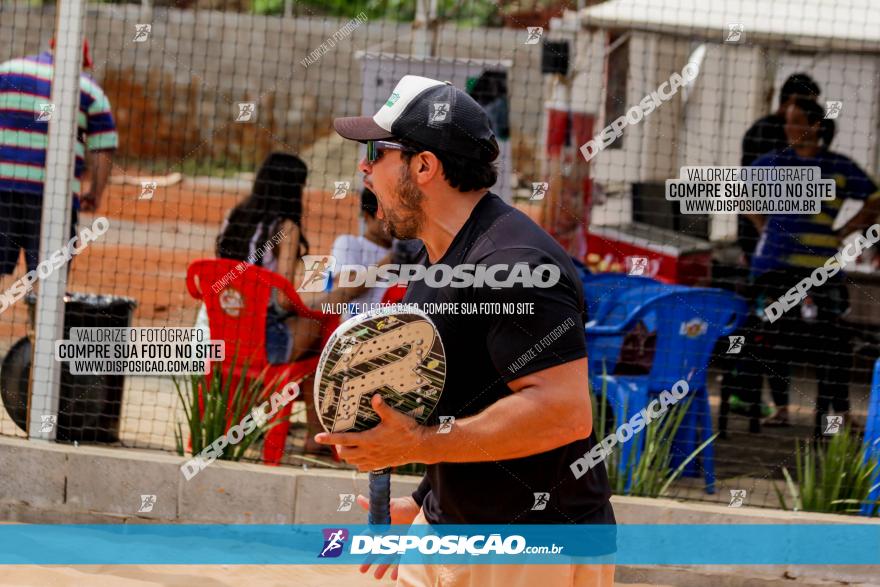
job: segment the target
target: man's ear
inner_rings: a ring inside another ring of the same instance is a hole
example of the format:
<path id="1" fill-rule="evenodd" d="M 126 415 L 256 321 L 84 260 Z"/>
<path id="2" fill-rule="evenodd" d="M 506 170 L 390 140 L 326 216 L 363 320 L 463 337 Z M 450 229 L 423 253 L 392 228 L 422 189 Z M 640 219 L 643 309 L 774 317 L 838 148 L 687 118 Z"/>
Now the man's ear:
<path id="1" fill-rule="evenodd" d="M 442 165 L 436 155 L 430 152 L 423 152 L 414 158 L 416 177 L 416 182 L 420 184 L 425 184 L 439 174 L 442 174 Z"/>

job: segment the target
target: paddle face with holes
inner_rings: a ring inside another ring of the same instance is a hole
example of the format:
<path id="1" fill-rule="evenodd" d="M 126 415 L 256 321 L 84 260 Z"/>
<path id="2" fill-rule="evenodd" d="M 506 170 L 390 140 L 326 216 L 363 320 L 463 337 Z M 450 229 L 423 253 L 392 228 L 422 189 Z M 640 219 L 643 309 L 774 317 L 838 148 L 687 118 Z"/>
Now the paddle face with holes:
<path id="1" fill-rule="evenodd" d="M 329 432 L 354 432 L 368 429 L 378 424 L 380 419 L 371 406 L 371 397 L 378 392 L 388 406 L 413 418 L 420 424 L 425 423 L 440 399 L 446 376 L 445 352 L 436 327 L 427 315 L 415 309 L 400 311 L 383 309 L 353 317 L 340 325 L 331 336 L 321 355 L 314 387 L 315 407 L 324 429 Z M 388 469 L 370 473 L 370 524 L 389 524 L 390 477 Z"/>
<path id="2" fill-rule="evenodd" d="M 415 310 L 402 312 L 379 311 L 358 315 L 342 323 L 331 336 L 322 353 L 315 382 L 315 405 L 323 427 L 330 432 L 361 431 L 378 424 L 379 419 L 370 405 L 370 397 L 379 392 L 389 406 L 412 417 L 421 424 L 427 420 L 438 401 L 444 385 L 446 369 L 444 349 L 437 330 L 427 315 Z"/>

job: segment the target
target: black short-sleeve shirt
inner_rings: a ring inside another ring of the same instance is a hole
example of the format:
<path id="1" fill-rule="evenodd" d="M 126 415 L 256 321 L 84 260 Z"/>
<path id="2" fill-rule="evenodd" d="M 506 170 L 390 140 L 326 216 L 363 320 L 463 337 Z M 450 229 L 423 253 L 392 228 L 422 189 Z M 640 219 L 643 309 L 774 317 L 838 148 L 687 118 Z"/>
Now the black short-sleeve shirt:
<path id="1" fill-rule="evenodd" d="M 443 394 L 428 424 L 438 424 L 440 416 L 469 417 L 512 393 L 506 383 L 532 373 L 585 357 L 584 322 L 584 301 L 581 283 L 571 259 L 552 238 L 524 214 L 490 193 L 481 199 L 439 263 L 454 267 L 463 264 L 507 267 L 493 273 L 495 281 L 514 283 L 509 287 L 431 287 L 427 280 L 410 281 L 404 301 L 424 307 L 438 328 L 447 354 L 447 376 Z M 510 460 L 430 465 L 421 486 L 414 496 L 431 524 L 615 523 L 609 501 L 610 489 L 604 465 L 595 468 L 576 480 L 569 465 L 595 446 L 595 434 L 588 437 L 540 454 Z M 533 274 L 541 284 L 552 283 L 554 273 L 559 277 L 551 287 L 525 287 L 520 277 Z M 458 304 L 459 312 L 431 312 L 429 304 Z M 545 507 L 533 509 L 537 493 L 550 493 Z M 424 249 L 418 262 L 431 266 Z M 531 274 L 513 267 L 526 262 Z M 583 393 L 588 393 L 588 382 L 583 380 Z M 500 305 L 507 311 L 491 312 Z"/>

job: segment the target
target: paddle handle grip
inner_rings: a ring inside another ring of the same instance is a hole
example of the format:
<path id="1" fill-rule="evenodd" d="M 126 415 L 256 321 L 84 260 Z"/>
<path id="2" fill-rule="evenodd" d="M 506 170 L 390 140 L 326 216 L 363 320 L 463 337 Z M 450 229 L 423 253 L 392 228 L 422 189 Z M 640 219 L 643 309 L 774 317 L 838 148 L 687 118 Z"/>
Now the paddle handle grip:
<path id="1" fill-rule="evenodd" d="M 390 502 L 390 482 L 391 480 L 390 469 L 381 469 L 369 473 L 370 505 L 368 521 L 371 525 L 391 525 Z"/>

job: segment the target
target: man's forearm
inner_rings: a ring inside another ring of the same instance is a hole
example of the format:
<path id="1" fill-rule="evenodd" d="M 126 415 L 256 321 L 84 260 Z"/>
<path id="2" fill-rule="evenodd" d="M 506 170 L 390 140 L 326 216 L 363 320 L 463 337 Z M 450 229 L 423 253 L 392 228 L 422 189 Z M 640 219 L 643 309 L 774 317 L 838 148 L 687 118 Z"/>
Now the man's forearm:
<path id="1" fill-rule="evenodd" d="M 592 417 L 589 395 L 584 389 L 583 396 L 574 402 L 560 401 L 547 402 L 546 398 L 555 395 L 551 391 L 526 388 L 500 400 L 477 415 L 454 421 L 450 432 L 440 434 L 437 427 L 424 427 L 421 446 L 416 449 L 419 454 L 418 462 L 431 464 L 439 462 L 475 462 L 504 460 L 524 457 L 548 451 L 589 435 L 592 428 Z"/>
<path id="2" fill-rule="evenodd" d="M 108 182 L 112 167 L 111 152 L 105 151 L 97 151 L 90 153 L 91 160 L 90 173 L 91 186 L 90 193 L 95 198 L 100 198 Z"/>

